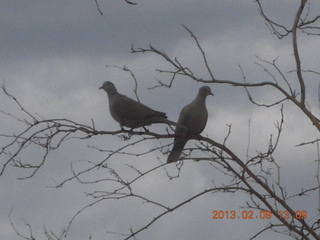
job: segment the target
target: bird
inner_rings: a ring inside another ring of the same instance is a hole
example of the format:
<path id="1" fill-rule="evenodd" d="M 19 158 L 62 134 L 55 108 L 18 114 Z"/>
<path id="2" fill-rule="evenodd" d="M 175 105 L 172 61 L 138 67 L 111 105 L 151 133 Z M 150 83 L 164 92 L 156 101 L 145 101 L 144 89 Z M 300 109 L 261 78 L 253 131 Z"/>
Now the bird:
<path id="1" fill-rule="evenodd" d="M 105 81 L 99 89 L 103 89 L 107 93 L 109 102 L 109 109 L 110 113 L 114 120 L 120 124 L 120 128 L 127 127 L 132 129 L 142 127 L 146 130 L 144 127 L 150 125 L 154 123 L 163 123 L 177 126 L 177 123 L 174 122 L 167 119 L 166 113 L 154 110 L 151 108 L 124 95 L 120 94 L 113 83 L 109 81 Z"/>
<path id="2" fill-rule="evenodd" d="M 214 96 L 209 86 L 202 86 L 199 91 L 195 99 L 189 104 L 184 107 L 181 111 L 177 123 L 185 127 L 183 128 L 177 125 L 175 131 L 175 135 L 173 147 L 167 159 L 167 163 L 177 162 L 183 149 L 189 139 L 190 135 L 198 135 L 202 132 L 206 125 L 208 116 L 208 112 L 206 106 L 206 96 L 210 95 Z"/>

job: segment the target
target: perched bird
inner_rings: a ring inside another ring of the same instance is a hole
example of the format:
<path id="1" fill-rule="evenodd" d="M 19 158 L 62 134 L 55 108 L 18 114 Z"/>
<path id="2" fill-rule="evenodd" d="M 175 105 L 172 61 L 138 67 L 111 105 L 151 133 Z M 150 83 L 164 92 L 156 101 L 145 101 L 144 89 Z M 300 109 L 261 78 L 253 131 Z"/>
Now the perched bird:
<path id="1" fill-rule="evenodd" d="M 115 85 L 111 82 L 107 81 L 98 89 L 102 89 L 106 91 L 108 95 L 109 104 L 109 108 L 111 116 L 119 123 L 121 128 L 123 128 L 123 126 L 128 127 L 132 129 L 135 128 L 142 127 L 156 123 L 163 123 L 178 126 L 175 122 L 168 120 L 166 114 L 162 112 L 156 111 L 146 106 L 145 105 L 117 92 Z"/>
<path id="2" fill-rule="evenodd" d="M 176 127 L 175 132 L 174 144 L 170 154 L 169 155 L 167 161 L 169 163 L 173 162 L 178 161 L 180 155 L 184 147 L 188 140 L 188 135 L 198 135 L 202 132 L 206 125 L 208 116 L 208 112 L 206 108 L 205 100 L 208 95 L 213 95 L 209 86 L 202 86 L 199 90 L 197 97 L 189 104 L 184 107 L 181 111 L 179 116 L 178 123 L 179 124 L 185 127 L 185 128 L 178 126 Z"/>

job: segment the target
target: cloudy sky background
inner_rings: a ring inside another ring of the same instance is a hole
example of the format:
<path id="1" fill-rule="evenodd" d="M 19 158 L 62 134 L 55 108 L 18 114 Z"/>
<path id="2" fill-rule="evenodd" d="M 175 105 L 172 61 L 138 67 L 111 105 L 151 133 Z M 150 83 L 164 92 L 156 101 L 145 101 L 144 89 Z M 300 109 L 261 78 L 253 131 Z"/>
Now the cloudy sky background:
<path id="1" fill-rule="evenodd" d="M 105 80 L 113 81 L 121 93 L 134 98 L 133 82 L 129 74 L 116 68 L 106 68 L 105 65 L 127 66 L 134 72 L 139 84 L 138 92 L 141 101 L 157 110 L 166 112 L 169 118 L 176 121 L 182 107 L 193 99 L 202 85 L 185 78 L 177 78 L 172 87 L 147 90 L 157 84 L 157 78 L 167 83 L 171 76 L 157 73 L 155 69 L 171 67 L 162 59 L 152 54 L 130 54 L 131 44 L 137 47 L 146 47 L 150 44 L 190 67 L 195 74 L 204 78 L 208 78 L 201 56 L 192 38 L 180 24 L 185 25 L 195 33 L 206 53 L 215 78 L 242 81 L 239 63 L 248 81 L 253 82 L 270 80 L 265 72 L 255 64 L 256 56 L 271 61 L 278 57 L 278 64 L 290 79 L 293 87 L 298 87 L 294 73 L 286 73 L 294 69 L 290 37 L 281 41 L 271 35 L 259 14 L 257 4 L 250 0 L 236 1 L 139 1 L 137 6 L 131 6 L 122 1 L 98 1 L 104 16 L 99 14 L 94 0 L 90 1 L 20 1 L 1 1 L 0 68 L 0 78 L 9 92 L 18 98 L 25 108 L 46 118 L 65 118 L 90 125 L 93 118 L 98 130 L 117 130 L 120 126 L 110 117 L 106 93 L 98 89 Z M 78 170 L 88 166 L 86 160 L 97 162 L 104 160 L 106 154 L 85 146 L 90 145 L 105 149 L 116 149 L 124 143 L 114 136 L 102 136 L 84 141 L 70 141 L 49 156 L 47 161 L 33 178 L 21 181 L 16 178 L 26 176 L 26 172 L 9 167 L 0 179 L 0 231 L 3 239 L 12 240 L 18 239 L 9 222 L 8 215 L 12 209 L 11 217 L 17 228 L 27 235 L 26 223 L 32 225 L 36 239 L 46 239 L 42 233 L 44 228 L 60 233 L 79 210 L 94 200 L 84 193 L 108 189 L 112 187 L 107 183 L 84 185 L 75 181 L 65 184 L 63 188 L 49 188 L 71 176 L 70 163 Z M 213 210 L 236 210 L 240 212 L 239 207 L 247 198 L 239 194 L 225 194 L 219 193 L 202 197 L 170 214 L 165 216 L 139 235 L 137 239 L 249 239 L 268 222 L 264 220 L 211 220 Z M 250 119 L 250 155 L 267 149 L 270 134 L 276 134 L 275 124 L 281 117 L 279 107 L 269 108 L 259 108 L 249 103 L 244 89 L 221 85 L 210 85 L 215 96 L 206 99 L 210 118 L 203 134 L 221 143 L 228 132 L 227 124 L 233 124 L 228 146 L 242 157 L 245 157 L 248 143 L 248 122 Z M 318 133 L 308 120 L 290 102 L 284 105 L 285 121 L 282 138 L 276 156 L 281 167 L 282 181 L 290 194 L 309 187 L 316 186 L 316 146 L 294 147 L 299 143 L 317 139 Z M 85 211 L 76 218 L 70 228 L 67 239 L 122 239 L 122 236 L 105 232 L 127 232 L 131 226 L 135 230 L 145 225 L 161 210 L 135 200 L 102 202 Z M 212 181 L 221 185 L 225 177 L 206 163 L 187 161 L 183 167 L 180 178 L 169 181 L 164 170 L 159 169 L 142 180 L 135 186 L 137 191 L 168 206 L 173 206 L 182 200 L 212 186 Z M 146 170 L 166 161 L 166 156 L 157 151 L 144 157 L 114 156 L 109 163 L 129 179 L 135 174 L 125 164 L 131 164 L 140 169 Z M 290 28 L 300 1 L 263 1 L 268 16 Z M 301 60 L 305 69 L 319 70 L 319 39 L 300 35 Z M 305 74 L 307 89 L 307 100 L 315 115 L 319 117 L 319 106 L 317 93 L 319 75 Z M 316 210 L 317 198 L 315 194 L 291 202 L 297 210 Z M 257 101 L 269 103 L 280 95 L 268 87 L 251 91 Z M 1 133 L 17 133 L 24 126 L 1 114 Z M 1 93 L 1 109 L 22 116 L 17 106 Z M 136 152 L 146 151 L 160 145 L 159 141 L 149 141 L 129 150 Z M 28 151 L 23 155 L 25 159 L 39 160 L 42 156 L 36 151 Z M 106 178 L 107 172 L 101 169 L 89 175 L 88 179 Z M 320 10 L 315 1 L 311 1 L 310 15 L 315 16 Z M 165 126 L 151 126 L 152 131 L 165 132 Z M 274 235 L 269 232 L 258 239 L 274 239 Z M 168 166 L 166 170 L 175 173 L 175 166 Z M 316 219 L 318 213 L 313 211 L 310 221 Z M 0 145 L 7 143 L 9 139 L 1 138 Z M 285 236 L 277 235 L 277 239 L 290 239 Z M 163 139 L 162 144 L 171 143 Z"/>

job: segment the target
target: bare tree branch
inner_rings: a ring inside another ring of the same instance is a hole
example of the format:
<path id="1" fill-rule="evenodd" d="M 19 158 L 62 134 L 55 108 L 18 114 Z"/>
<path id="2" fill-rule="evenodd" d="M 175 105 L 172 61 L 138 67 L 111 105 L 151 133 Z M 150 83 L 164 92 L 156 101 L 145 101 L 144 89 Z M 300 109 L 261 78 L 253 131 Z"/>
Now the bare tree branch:
<path id="1" fill-rule="evenodd" d="M 103 16 L 103 13 L 100 8 L 98 1 L 99 0 L 95 0 L 96 5 L 97 9 L 101 16 L 102 14 Z"/>
<path id="2" fill-rule="evenodd" d="M 157 69 L 158 72 L 163 73 L 171 74 L 172 76 L 169 84 L 166 84 L 160 81 L 160 86 L 171 87 L 172 83 L 175 79 L 177 75 L 184 76 L 194 81 L 199 82 L 217 84 L 226 84 L 231 85 L 237 87 L 251 88 L 264 87 L 268 86 L 273 88 L 278 91 L 284 95 L 283 99 L 278 101 L 273 104 L 263 105 L 266 106 L 273 106 L 281 103 L 285 100 L 288 100 L 294 103 L 297 107 L 301 109 L 305 115 L 309 118 L 314 126 L 320 131 L 320 120 L 314 115 L 311 112 L 305 105 L 305 90 L 304 83 L 300 82 L 303 81 L 301 73 L 301 69 L 297 69 L 298 75 L 299 82 L 301 87 L 300 91 L 303 96 L 300 101 L 296 99 L 297 93 L 289 86 L 289 92 L 276 82 L 266 81 L 255 83 L 242 82 L 229 80 L 209 79 L 204 79 L 200 77 L 195 76 L 191 70 L 187 67 L 183 66 L 175 57 L 175 61 L 164 52 L 157 49 L 150 45 L 149 48 L 140 48 L 136 49 L 132 46 L 131 53 L 144 53 L 149 52 L 158 55 L 173 66 L 174 70 L 169 70 Z M 278 67 L 276 66 L 274 61 L 272 64 L 275 69 L 281 76 L 285 83 L 288 85 L 288 81 Z M 200 46 L 200 52 L 204 52 L 203 51 L 200 44 L 198 40 L 196 40 L 197 45 L 198 49 Z M 191 38 L 196 39 L 194 33 Z M 274 79 L 273 75 L 269 73 L 273 79 Z M 249 93 L 249 99 L 252 100 Z M 203 57 L 205 58 L 205 54 Z M 297 64 L 297 66 L 301 64 Z"/>
<path id="3" fill-rule="evenodd" d="M 97 10 L 102 17 L 103 14 L 102 9 L 101 11 L 98 1 L 99 0 L 95 0 L 95 5 L 96 3 Z M 124 0 L 127 4 L 132 5 L 137 5 L 137 3 L 129 0 Z"/>
<path id="4" fill-rule="evenodd" d="M 125 2 L 131 5 L 137 5 L 137 3 L 127 0 L 125 0 Z"/>
<path id="5" fill-rule="evenodd" d="M 301 4 L 296 14 L 292 29 L 292 35 L 293 47 L 294 55 L 296 63 L 297 76 L 300 84 L 301 95 L 301 99 L 300 102 L 303 107 L 305 104 L 305 86 L 301 71 L 301 63 L 298 49 L 297 36 L 297 31 L 299 22 L 304 8 L 307 1 L 308 0 L 301 0 Z"/>
<path id="6" fill-rule="evenodd" d="M 213 80 L 215 79 L 213 75 L 212 71 L 208 63 L 205 53 L 200 44 L 198 40 L 191 30 L 184 25 L 182 25 L 189 33 L 191 36 L 195 41 L 197 45 L 197 46 L 201 53 L 207 70 L 209 74 L 211 79 Z"/>

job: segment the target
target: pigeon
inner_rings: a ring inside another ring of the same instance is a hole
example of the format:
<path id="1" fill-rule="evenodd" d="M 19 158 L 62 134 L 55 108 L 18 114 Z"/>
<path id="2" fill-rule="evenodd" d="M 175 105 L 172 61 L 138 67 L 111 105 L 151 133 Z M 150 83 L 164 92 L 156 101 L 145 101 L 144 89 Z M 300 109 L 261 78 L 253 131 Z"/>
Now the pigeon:
<path id="1" fill-rule="evenodd" d="M 176 127 L 175 132 L 174 144 L 172 149 L 168 157 L 167 162 L 168 163 L 174 162 L 178 160 L 183 149 L 188 140 L 190 135 L 198 135 L 202 132 L 206 125 L 208 116 L 208 112 L 206 108 L 205 102 L 207 95 L 213 95 L 209 86 L 202 86 L 199 90 L 197 97 L 189 104 L 184 107 L 181 111 L 179 116 L 178 123 L 186 128 L 182 128 L 179 126 Z"/>
<path id="2" fill-rule="evenodd" d="M 99 89 L 105 90 L 108 95 L 109 104 L 109 108 L 111 116 L 120 124 L 122 130 L 124 126 L 132 129 L 140 127 L 144 127 L 150 125 L 154 123 L 163 123 L 177 126 L 176 123 L 167 119 L 166 113 L 157 111 L 152 109 L 147 106 L 128 97 L 119 93 L 118 92 L 114 84 L 110 81 L 106 81 Z"/>

